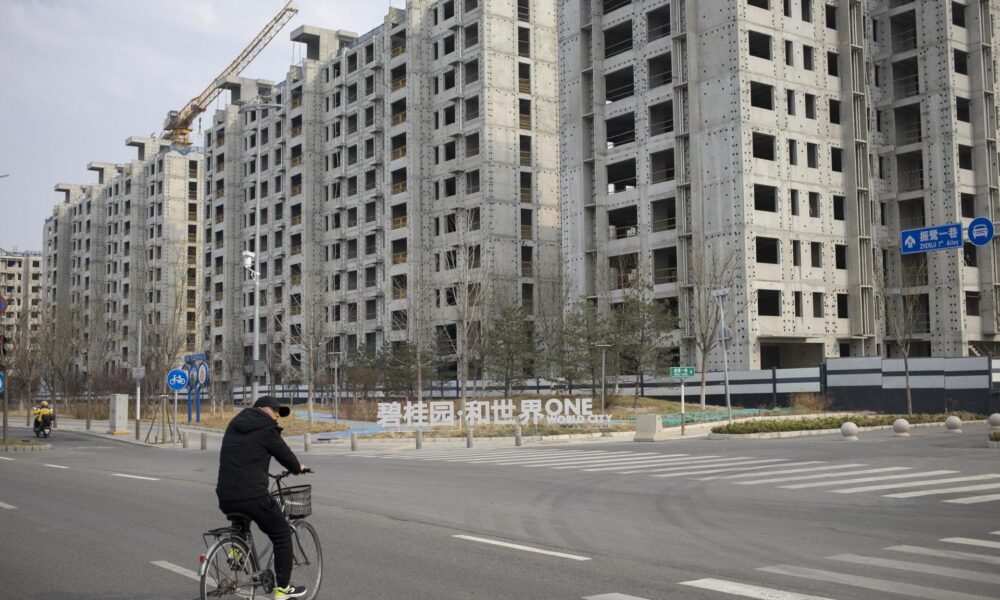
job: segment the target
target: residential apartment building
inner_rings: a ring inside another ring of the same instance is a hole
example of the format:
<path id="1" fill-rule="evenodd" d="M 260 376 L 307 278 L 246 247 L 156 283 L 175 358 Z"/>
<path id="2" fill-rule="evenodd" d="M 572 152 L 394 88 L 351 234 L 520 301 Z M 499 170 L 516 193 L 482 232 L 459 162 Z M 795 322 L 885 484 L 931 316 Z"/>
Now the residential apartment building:
<path id="1" fill-rule="evenodd" d="M 202 154 L 195 148 L 172 148 L 168 141 L 134 137 L 125 142 L 137 150 L 137 159 L 126 164 L 90 163 L 87 169 L 98 173 L 96 184 L 57 184 L 55 190 L 63 194 L 63 201 L 55 206 L 44 227 L 43 284 L 44 322 L 55 328 L 58 336 L 79 351 L 79 368 L 121 369 L 139 366 L 139 331 L 143 329 L 143 364 L 159 369 L 197 348 L 200 265 L 198 254 L 202 229 L 200 219 Z"/>
<path id="2" fill-rule="evenodd" d="M 737 313 L 729 321 L 729 366 L 748 369 L 816 365 L 826 356 L 898 355 L 900 342 L 884 327 L 882 295 L 893 297 L 890 308 L 900 311 L 898 297 L 921 294 L 925 310 L 917 309 L 915 355 L 955 356 L 992 349 L 996 333 L 996 259 L 993 247 L 936 253 L 913 260 L 929 265 L 918 282 L 900 278 L 922 270 L 901 267 L 898 229 L 964 221 L 973 215 L 995 216 L 997 183 L 992 43 L 994 2 L 815 0 L 562 0 L 560 24 L 563 249 L 568 261 L 568 297 L 612 305 L 639 280 L 652 286 L 655 296 L 679 308 L 681 361 L 691 365 L 698 357 L 694 342 L 695 290 L 710 282 L 702 265 L 734 258 L 736 276 L 726 282 Z M 716 348 L 708 367 L 722 368 L 722 352 Z"/>
<path id="3" fill-rule="evenodd" d="M 390 9 L 383 23 L 364 35 L 304 26 L 290 34 L 307 56 L 278 83 L 241 79 L 228 82 L 231 103 L 214 114 L 205 138 L 204 348 L 210 352 L 216 375 L 243 386 L 257 329 L 264 375 L 269 382 L 294 380 L 316 353 L 324 365 L 336 351 L 342 359 L 361 348 L 374 349 L 423 336 L 435 336 L 445 350 L 469 332 L 461 313 L 466 300 L 518 302 L 531 314 L 543 299 L 555 298 L 559 275 L 558 157 L 555 6 L 541 0 L 414 0 L 404 9 Z M 243 252 L 253 252 L 261 293 L 243 262 Z"/>
<path id="4" fill-rule="evenodd" d="M 24 333 L 31 335 L 36 334 L 40 325 L 42 288 L 42 260 L 41 253 L 37 251 L 19 251 L 15 248 L 11 250 L 0 249 L 0 295 L 5 297 L 7 306 L 4 314 L 0 319 L 0 343 L 3 351 L 9 351 L 17 342 L 19 334 Z M 23 331 L 22 327 L 27 327 L 27 332 Z"/>

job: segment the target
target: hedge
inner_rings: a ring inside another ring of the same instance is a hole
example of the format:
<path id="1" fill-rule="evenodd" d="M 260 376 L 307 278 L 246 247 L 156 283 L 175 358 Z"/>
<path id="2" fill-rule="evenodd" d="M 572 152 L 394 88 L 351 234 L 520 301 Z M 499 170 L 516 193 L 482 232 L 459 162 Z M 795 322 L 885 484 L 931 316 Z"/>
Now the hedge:
<path id="1" fill-rule="evenodd" d="M 999 442 L 1000 442 L 1000 431 L 994 431 L 996 432 L 991 432 L 989 436 L 990 441 Z"/>
<path id="2" fill-rule="evenodd" d="M 763 419 L 713 427 L 712 433 L 731 434 L 745 434 L 796 431 L 834 429 L 838 429 L 847 421 L 853 422 L 860 427 L 890 426 L 897 419 L 904 418 L 911 424 L 934 423 L 943 423 L 948 416 L 957 416 L 964 421 L 981 420 L 986 416 L 965 412 L 944 414 L 882 415 L 851 415 L 839 417 L 823 417 L 804 419 Z"/>

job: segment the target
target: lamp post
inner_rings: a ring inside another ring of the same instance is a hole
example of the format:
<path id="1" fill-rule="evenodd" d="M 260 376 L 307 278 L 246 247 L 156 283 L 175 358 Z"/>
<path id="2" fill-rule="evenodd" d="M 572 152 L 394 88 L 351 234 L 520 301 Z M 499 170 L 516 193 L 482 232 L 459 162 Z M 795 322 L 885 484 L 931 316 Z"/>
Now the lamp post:
<path id="1" fill-rule="evenodd" d="M 606 378 L 605 374 L 606 366 L 606 356 L 607 350 L 611 347 L 610 344 L 595 344 L 593 345 L 601 350 L 601 379 L 602 383 L 601 390 L 601 410 L 604 415 L 606 411 L 605 407 L 606 399 Z"/>
<path id="2" fill-rule="evenodd" d="M 334 389 L 335 411 L 335 424 L 339 426 L 339 364 L 342 351 L 330 351 L 327 355 L 333 355 L 334 359 Z"/>
<path id="3" fill-rule="evenodd" d="M 257 254 L 260 250 L 260 207 L 261 187 L 260 182 L 262 137 L 260 133 L 260 125 L 261 119 L 259 111 L 265 109 L 281 109 L 283 105 L 272 103 L 261 102 L 242 106 L 238 112 L 242 114 L 253 111 L 255 115 L 256 129 L 256 155 L 255 172 L 256 176 L 255 189 L 255 229 L 254 252 L 243 251 L 243 266 L 247 270 L 254 282 L 254 318 L 251 378 L 251 404 L 257 400 L 259 392 L 258 366 L 260 359 L 259 339 L 260 319 L 260 289 L 259 272 L 257 268 Z M 245 397 L 243 403 L 247 405 Z"/>
<path id="4" fill-rule="evenodd" d="M 732 410 L 730 396 L 728 369 L 728 361 L 726 343 L 726 331 L 723 300 L 725 299 L 729 292 L 728 288 L 712 291 L 712 297 L 716 299 L 719 307 L 720 321 L 720 325 L 719 334 L 723 352 L 724 360 L 724 386 L 729 425 L 732 425 Z"/>

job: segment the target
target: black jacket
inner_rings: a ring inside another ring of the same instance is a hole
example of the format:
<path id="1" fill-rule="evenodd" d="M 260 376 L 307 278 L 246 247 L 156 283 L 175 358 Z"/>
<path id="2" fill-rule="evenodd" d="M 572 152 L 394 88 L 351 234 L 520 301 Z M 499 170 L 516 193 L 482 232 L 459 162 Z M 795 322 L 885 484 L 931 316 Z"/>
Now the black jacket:
<path id="1" fill-rule="evenodd" d="M 231 420 L 224 435 L 220 455 L 220 464 L 216 491 L 220 500 L 244 500 L 263 497 L 269 494 L 268 471 L 272 455 L 285 469 L 297 474 L 301 469 L 299 461 L 280 435 L 281 429 L 273 419 L 258 408 L 247 408 Z"/>

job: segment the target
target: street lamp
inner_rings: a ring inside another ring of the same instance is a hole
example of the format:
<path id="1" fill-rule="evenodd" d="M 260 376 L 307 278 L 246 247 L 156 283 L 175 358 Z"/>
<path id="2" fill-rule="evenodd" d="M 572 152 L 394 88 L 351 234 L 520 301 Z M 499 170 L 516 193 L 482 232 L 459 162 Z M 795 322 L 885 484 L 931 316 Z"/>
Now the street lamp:
<path id="1" fill-rule="evenodd" d="M 252 385 L 250 405 L 257 400 L 259 391 L 258 366 L 260 359 L 259 341 L 260 317 L 260 293 L 259 271 L 255 269 L 256 256 L 254 252 L 243 251 L 243 267 L 248 271 L 255 284 L 254 305 L 254 337 L 252 353 L 251 381 Z M 261 119 L 258 111 L 266 109 L 281 109 L 282 105 L 273 103 L 262 102 L 241 106 L 238 113 L 242 114 L 254 111 L 257 132 L 255 145 L 257 149 L 255 168 L 256 179 L 255 188 L 255 234 L 254 249 L 256 253 L 260 251 L 260 208 L 261 186 L 260 182 L 262 137 L 260 133 L 260 127 Z"/>
<path id="2" fill-rule="evenodd" d="M 334 356 L 334 388 L 335 410 L 335 424 L 339 425 L 339 365 L 342 352 L 340 351 L 330 351 L 326 354 Z"/>
<path id="3" fill-rule="evenodd" d="M 719 307 L 720 321 L 720 325 L 719 334 L 723 352 L 724 360 L 724 386 L 729 425 L 732 425 L 732 410 L 730 396 L 728 369 L 728 361 L 726 343 L 726 331 L 723 302 L 729 292 L 728 288 L 723 289 L 712 291 L 712 297 L 716 299 Z"/>
<path id="4" fill-rule="evenodd" d="M 606 364 L 606 356 L 607 350 L 611 347 L 610 344 L 594 344 L 594 347 L 599 348 L 601 352 L 601 373 L 602 377 L 601 398 L 602 403 L 601 408 L 602 414 L 605 414 L 606 384 L 606 378 L 605 374 Z"/>

